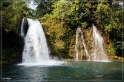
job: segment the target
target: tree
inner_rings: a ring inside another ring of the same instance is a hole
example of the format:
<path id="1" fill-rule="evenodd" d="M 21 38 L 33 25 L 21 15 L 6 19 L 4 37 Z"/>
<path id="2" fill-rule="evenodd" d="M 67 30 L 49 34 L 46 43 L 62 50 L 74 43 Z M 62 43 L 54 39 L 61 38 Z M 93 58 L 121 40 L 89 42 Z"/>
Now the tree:
<path id="1" fill-rule="evenodd" d="M 76 28 L 80 23 L 81 17 L 83 16 L 81 16 L 79 11 L 80 7 L 79 0 L 74 1 L 70 1 L 70 0 L 69 1 L 65 0 L 61 0 L 56 2 L 52 5 L 53 9 L 52 13 L 53 17 L 57 17 L 56 18 L 66 22 L 67 24 L 71 25 L 71 26 Z"/>
<path id="2" fill-rule="evenodd" d="M 47 0 L 42 0 L 37 2 L 38 3 L 40 4 L 37 6 L 36 15 L 38 17 L 44 16 L 45 14 L 50 14 L 52 11 L 53 8 L 52 8 L 52 5 L 55 1 L 54 0 L 50 1 L 49 0 L 47 1 Z M 56 1 L 57 1 L 57 0 Z"/>
<path id="3" fill-rule="evenodd" d="M 17 33 L 18 33 L 18 29 L 20 26 L 20 22 L 22 18 L 29 14 L 29 8 L 27 8 L 27 5 L 23 2 L 17 1 L 19 2 L 9 2 L 9 5 L 7 6 L 3 5 L 7 3 L 3 2 L 2 3 L 2 11 L 1 9 L 2 13 L 2 27 L 6 29 L 6 31 L 10 31 L 13 30 Z"/>
<path id="4" fill-rule="evenodd" d="M 98 27 L 97 28 L 101 30 L 103 34 L 107 34 L 108 35 L 110 40 L 115 41 L 114 48 L 119 48 L 114 50 L 116 51 L 122 48 L 122 46 L 120 46 L 122 43 L 122 39 L 120 39 L 123 35 L 122 31 L 123 23 L 122 19 L 124 18 L 123 16 L 124 10 L 122 9 L 123 7 L 124 6 L 119 4 L 123 2 L 120 0 L 91 0 L 93 1 L 87 0 L 58 0 L 60 1 L 55 1 L 52 6 L 53 9 L 52 9 L 51 13 L 49 13 L 45 14 L 42 18 L 45 22 L 46 21 L 49 23 L 51 23 L 59 21 L 64 22 L 66 28 L 70 29 L 74 31 L 78 26 L 82 26 L 84 28 L 88 28 L 92 26 L 92 24 L 94 24 Z M 49 20 L 51 20 L 51 22 L 49 22 L 47 21 Z M 56 28 L 59 29 L 60 27 Z M 55 21 L 52 21 L 53 19 Z M 49 27 L 52 28 L 52 26 Z M 117 38 L 117 39 L 114 38 L 118 37 Z M 70 31 L 65 31 L 68 32 Z M 63 28 L 65 28 L 64 26 Z M 64 34 L 63 36 L 65 36 Z"/>

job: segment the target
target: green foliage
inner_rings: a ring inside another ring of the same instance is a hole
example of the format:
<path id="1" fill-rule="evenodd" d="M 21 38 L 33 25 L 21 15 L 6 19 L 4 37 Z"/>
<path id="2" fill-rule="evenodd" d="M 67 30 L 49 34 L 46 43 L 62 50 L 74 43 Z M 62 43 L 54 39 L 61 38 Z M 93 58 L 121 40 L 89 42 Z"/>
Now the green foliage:
<path id="1" fill-rule="evenodd" d="M 72 1 L 61 0 L 59 1 L 58 1 L 54 3 L 53 2 L 52 8 L 53 6 L 53 10 L 52 13 L 53 17 L 58 17 L 56 18 L 64 21 L 70 25 L 75 26 L 77 26 L 81 23 L 80 20 L 82 16 L 78 14 L 81 14 L 78 12 L 80 8 L 79 1 L 80 0 Z"/>
<path id="2" fill-rule="evenodd" d="M 109 22 L 105 24 L 105 31 L 111 32 L 113 29 L 120 30 L 123 26 L 123 22 L 122 21 L 123 15 L 122 14 L 124 11 L 124 10 L 122 11 L 121 9 L 117 9 L 113 8 L 115 10 L 111 12 L 111 17 L 110 15 L 111 19 L 110 17 L 106 22 Z"/>
<path id="3" fill-rule="evenodd" d="M 82 25 L 83 28 L 86 28 L 87 26 L 87 22 L 83 22 Z"/>
<path id="4" fill-rule="evenodd" d="M 63 45 L 70 44 L 70 42 L 72 46 L 71 47 L 73 46 L 71 42 L 69 40 L 65 40 L 68 39 L 71 39 L 74 34 L 75 30 L 78 26 L 80 26 L 84 28 L 87 28 L 93 24 L 91 23 L 95 23 L 96 26 L 97 24 L 97 28 L 102 30 L 103 32 L 104 33 L 109 34 L 110 38 L 108 38 L 112 40 L 116 38 L 117 37 L 113 37 L 114 33 L 118 34 L 116 33 L 118 32 L 113 30 L 118 30 L 120 33 L 123 26 L 123 21 L 122 21 L 124 10 L 123 10 L 121 5 L 119 5 L 118 1 L 110 1 L 110 2 L 107 0 L 92 0 L 94 1 L 86 0 L 82 0 L 84 1 L 78 0 L 68 0 L 70 1 L 64 0 L 58 0 L 60 1 L 55 1 L 50 8 L 52 7 L 51 13 L 48 13 L 43 16 L 41 21 L 44 23 L 45 27 L 46 34 L 52 39 L 48 40 L 51 41 L 52 46 L 54 45 L 54 48 L 56 47 L 57 48 L 53 50 L 59 49 L 63 47 L 67 47 L 68 46 L 61 46 L 57 47 L 58 44 L 55 43 L 62 42 L 64 42 Z M 122 47 L 118 47 L 121 45 L 115 44 L 114 45 L 108 48 L 108 50 L 109 54 L 113 54 L 112 55 L 116 53 L 117 55 L 117 51 Z M 66 37 L 67 35 L 65 34 L 69 34 L 69 33 L 71 30 L 71 34 L 67 37 Z M 119 40 L 116 39 L 115 42 L 115 43 L 119 41 L 121 42 L 123 41 Z M 118 36 L 118 38 L 121 38 L 123 36 L 117 35 L 114 36 Z M 68 50 L 72 52 L 72 50 L 67 49 Z M 62 28 L 61 25 L 61 21 L 62 23 Z M 65 51 L 66 48 L 64 48 Z M 60 38 L 62 39 L 57 39 Z M 68 30 L 69 28 L 70 30 Z M 117 47 L 118 49 L 116 49 Z M 56 29 L 58 30 L 55 30 Z M 61 33 L 62 32 L 64 33 Z M 64 38 L 65 36 L 65 39 Z"/>
<path id="5" fill-rule="evenodd" d="M 18 37 L 20 36 L 16 36 L 19 34 L 18 31 L 21 24 L 21 22 L 22 18 L 28 15 L 29 15 L 29 8 L 27 8 L 27 5 L 23 2 L 20 0 L 16 0 L 12 1 L 8 0 L 2 0 L 0 4 L 1 8 L 0 13 L 1 11 L 1 23 L 3 24 L 0 24 L 1 26 L 0 30 L 1 29 L 6 29 L 4 30 L 6 31 L 2 30 L 2 46 L 3 44 L 2 49 L 2 63 L 11 63 L 17 59 L 20 54 L 19 55 L 20 49 L 21 51 L 18 41 L 19 43 L 18 39 L 19 39 Z M 13 32 L 14 30 L 14 34 Z"/>
<path id="6" fill-rule="evenodd" d="M 53 8 L 52 8 L 52 5 L 55 2 L 54 0 L 51 1 L 41 0 L 36 3 L 39 3 L 38 7 L 37 7 L 37 10 L 36 10 L 36 17 L 44 16 L 45 14 L 48 14 L 51 13 Z M 57 0 L 56 1 L 57 1 Z"/>
<path id="7" fill-rule="evenodd" d="M 1 13 L 2 15 L 2 27 L 4 27 L 6 31 L 14 30 L 17 34 L 18 32 L 18 27 L 20 26 L 20 22 L 22 18 L 26 16 L 27 17 L 35 19 L 37 18 L 42 24 L 46 34 L 52 53 L 59 55 L 61 52 L 62 54 L 62 56 L 67 57 L 68 55 L 69 52 L 74 53 L 72 49 L 74 49 L 75 40 L 74 42 L 75 33 L 75 29 L 79 26 L 80 26 L 85 29 L 90 28 L 93 22 L 97 27 L 98 29 L 102 30 L 104 34 L 108 34 L 109 38 L 109 39 L 113 41 L 113 46 L 107 47 L 107 51 L 111 54 L 119 54 L 121 55 L 120 51 L 124 49 L 123 47 L 123 43 L 124 44 L 122 40 L 123 38 L 123 34 L 122 30 L 124 26 L 123 22 L 124 16 L 123 17 L 124 11 L 124 10 L 120 4 L 118 3 L 123 1 L 119 0 L 120 1 L 116 0 L 54 0 L 50 1 L 44 0 L 34 0 L 39 4 L 37 8 L 36 14 L 34 17 L 30 11 L 30 10 L 25 3 L 21 1 L 11 2 L 1 2 L 0 4 L 2 7 Z M 15 54 L 10 52 L 14 50 L 9 48 L 2 51 L 7 54 L 10 54 L 8 53 Z M 72 55 L 73 54 L 69 54 L 71 57 Z"/>
<path id="8" fill-rule="evenodd" d="M 12 48 L 6 47 L 6 48 L 2 50 L 3 56 L 4 58 L 4 56 L 11 59 L 16 57 L 18 50 L 18 48 L 16 46 Z"/>
<path id="9" fill-rule="evenodd" d="M 116 49 L 114 46 L 113 42 L 111 40 L 111 43 L 107 45 L 106 46 L 107 54 L 108 52 L 109 56 L 115 56 L 117 54 Z"/>
<path id="10" fill-rule="evenodd" d="M 4 48 L 2 48 L 2 63 L 8 64 L 6 63 L 10 64 L 8 63 L 13 63 L 18 57 L 19 59 L 18 55 L 19 57 L 20 48 L 16 46 L 11 47 L 10 49 L 9 45 L 7 48 L 7 46 Z M 20 59 L 21 59 L 21 58 L 20 57 Z"/>
<path id="11" fill-rule="evenodd" d="M 51 17 L 47 18 L 48 15 L 46 15 L 46 17 L 47 19 L 44 18 L 40 20 L 43 22 L 43 26 L 47 36 L 49 45 L 52 45 L 50 47 L 52 55 L 54 52 L 54 55 L 59 55 L 61 51 L 61 54 L 64 54 L 60 56 L 66 56 L 68 52 L 68 46 L 69 42 L 68 44 L 69 40 L 68 37 L 69 37 L 67 33 L 69 32 L 69 30 L 65 24 L 65 22 L 63 22 L 54 18 L 49 18 Z"/>
<path id="12" fill-rule="evenodd" d="M 22 18 L 29 14 L 29 9 L 28 9 L 26 4 L 22 2 L 18 1 L 16 2 L 10 2 L 10 3 L 7 7 L 3 5 L 2 6 L 2 11 L 1 9 L 2 13 L 2 27 L 8 30 L 8 31 L 13 30 L 17 33 L 18 33 L 18 29 L 20 26 L 20 22 Z M 5 5 L 5 2 L 4 3 Z"/>

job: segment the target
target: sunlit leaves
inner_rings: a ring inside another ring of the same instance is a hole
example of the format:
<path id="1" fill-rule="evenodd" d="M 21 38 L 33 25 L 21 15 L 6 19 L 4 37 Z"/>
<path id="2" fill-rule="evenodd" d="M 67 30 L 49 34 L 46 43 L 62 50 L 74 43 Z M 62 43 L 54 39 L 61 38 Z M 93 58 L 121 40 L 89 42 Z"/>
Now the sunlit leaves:
<path id="1" fill-rule="evenodd" d="M 72 25 L 78 25 L 80 18 L 79 11 L 78 13 L 79 9 L 79 0 L 73 1 L 62 0 L 55 2 L 52 6 L 53 8 L 52 15 L 58 17 L 60 18 L 58 19 L 61 19 Z"/>
<path id="2" fill-rule="evenodd" d="M 100 3 L 101 4 L 98 4 L 96 12 L 99 13 L 103 13 L 107 15 L 108 15 L 108 11 L 110 11 L 110 8 L 108 4 L 104 4 Z"/>
<path id="3" fill-rule="evenodd" d="M 69 26 L 71 30 L 71 31 L 75 29 L 73 27 L 77 28 L 78 25 L 82 27 L 83 28 L 89 28 L 90 25 L 92 25 L 92 23 L 96 23 L 94 24 L 98 26 L 96 27 L 101 30 L 109 36 L 116 34 L 118 35 L 115 35 L 120 37 L 120 35 L 115 31 L 121 32 L 121 30 L 123 26 L 123 22 L 122 20 L 124 17 L 123 18 L 124 8 L 122 11 L 122 7 L 123 6 L 119 5 L 119 2 L 115 0 L 58 0 L 60 1 L 55 1 L 52 6 L 53 10 L 52 9 L 52 13 L 47 14 L 42 17 L 43 20 L 45 20 L 45 24 L 47 25 L 47 28 L 44 28 L 48 30 L 47 34 L 50 36 L 53 36 L 54 38 L 55 39 L 53 43 L 55 43 L 59 40 L 57 38 L 61 38 L 61 36 L 65 36 L 64 33 L 59 32 L 60 31 L 65 31 L 65 29 L 61 29 L 63 28 L 58 26 L 60 25 L 58 21 L 64 22 L 64 24 Z M 53 28 L 57 28 L 56 30 Z M 115 51 L 110 50 L 113 52 Z M 53 39 L 53 38 L 51 39 L 52 41 Z M 58 41 L 62 42 L 61 41 L 61 40 Z M 52 23 L 53 25 L 50 24 Z M 53 35 L 55 34 L 56 36 Z M 58 48 L 57 45 L 56 47 Z M 58 31 L 59 33 L 57 33 Z M 49 20 L 51 21 L 48 21 Z M 59 30 L 60 29 L 62 30 Z"/>
<path id="4" fill-rule="evenodd" d="M 2 23 L 3 21 L 2 27 L 9 30 L 13 30 L 17 33 L 18 33 L 18 29 L 20 26 L 20 24 L 21 18 L 29 14 L 29 8 L 28 10 L 27 5 L 22 2 L 18 1 L 16 2 L 11 2 L 9 3 L 11 4 L 6 7 L 3 6 L 4 10 L 3 8 L 2 15 Z M 5 5 L 5 2 L 4 3 Z"/>

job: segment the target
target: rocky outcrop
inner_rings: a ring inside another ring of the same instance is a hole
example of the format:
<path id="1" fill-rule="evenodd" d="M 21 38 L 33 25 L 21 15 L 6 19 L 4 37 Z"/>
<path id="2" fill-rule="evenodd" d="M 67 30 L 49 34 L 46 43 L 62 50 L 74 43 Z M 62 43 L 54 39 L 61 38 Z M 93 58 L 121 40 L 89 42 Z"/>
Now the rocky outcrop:
<path id="1" fill-rule="evenodd" d="M 26 17 L 24 17 L 21 22 L 22 22 L 20 26 L 19 31 L 20 42 L 21 48 L 22 46 L 21 52 L 23 52 L 24 44 L 24 38 L 21 34 L 21 31 L 23 31 L 25 37 L 26 36 L 29 26 L 28 27 L 28 22 Z"/>
<path id="2" fill-rule="evenodd" d="M 88 51 L 90 58 L 90 60 L 94 60 L 93 54 L 94 52 L 94 46 L 92 45 L 93 43 L 93 36 L 92 38 L 93 34 L 92 35 L 93 31 L 92 27 L 88 27 L 87 29 L 81 28 L 81 29 L 83 33 L 86 45 L 86 47 Z M 112 44 L 109 39 L 109 35 L 105 34 L 102 30 L 99 30 L 99 32 L 104 41 L 104 47 L 106 48 L 107 54 L 107 55 L 109 58 L 110 60 L 110 56 L 113 56 L 114 54 L 112 51 L 113 47 Z M 82 42 L 80 38 L 78 38 L 78 42 L 77 47 L 78 45 L 77 49 L 78 47 L 78 59 L 81 60 L 87 60 L 87 59 L 84 47 L 83 48 Z M 76 40 L 75 41 L 76 34 L 76 32 L 71 39 L 70 42 L 71 40 L 69 50 L 69 56 L 73 57 L 74 61 L 75 60 L 76 54 L 75 48 L 75 44 Z"/>

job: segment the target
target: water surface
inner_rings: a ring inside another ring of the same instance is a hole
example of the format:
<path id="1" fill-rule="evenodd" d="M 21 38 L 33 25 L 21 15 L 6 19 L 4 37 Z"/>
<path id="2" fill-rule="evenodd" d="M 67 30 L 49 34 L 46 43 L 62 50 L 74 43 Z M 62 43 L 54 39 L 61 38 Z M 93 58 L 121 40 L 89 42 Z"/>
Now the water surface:
<path id="1" fill-rule="evenodd" d="M 71 61 L 69 62 L 56 65 L 38 65 L 32 66 L 14 65 L 3 65 L 2 68 L 2 78 L 11 78 L 11 81 L 20 81 L 22 82 L 27 81 L 32 82 L 43 81 L 50 81 L 50 82 L 54 81 L 58 82 L 63 81 L 69 82 L 76 81 L 74 82 L 81 81 L 94 81 L 96 82 L 101 81 L 105 82 L 103 81 L 112 82 L 110 81 L 118 82 L 122 82 L 124 81 L 123 76 L 124 72 L 123 70 L 123 66 L 124 64 L 121 62 L 100 62 L 82 61 Z"/>

